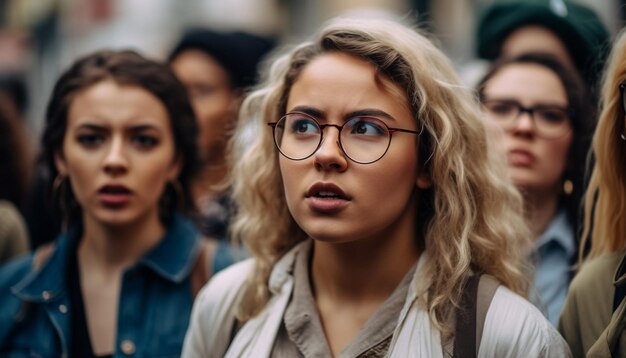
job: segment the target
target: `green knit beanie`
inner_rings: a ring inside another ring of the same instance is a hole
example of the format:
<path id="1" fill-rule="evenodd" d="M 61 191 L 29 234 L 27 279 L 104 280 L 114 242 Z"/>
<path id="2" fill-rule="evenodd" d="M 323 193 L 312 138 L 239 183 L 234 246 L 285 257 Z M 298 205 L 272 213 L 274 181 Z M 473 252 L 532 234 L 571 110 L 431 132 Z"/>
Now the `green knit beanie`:
<path id="1" fill-rule="evenodd" d="M 526 25 L 538 25 L 546 27 L 557 35 L 563 41 L 579 71 L 589 84 L 594 85 L 603 67 L 610 45 L 610 35 L 601 20 L 594 11 L 583 5 L 567 0 L 500 0 L 492 3 L 481 12 L 477 29 L 477 51 L 479 57 L 490 60 L 496 59 L 500 54 L 501 45 L 508 36 L 515 30 Z"/>

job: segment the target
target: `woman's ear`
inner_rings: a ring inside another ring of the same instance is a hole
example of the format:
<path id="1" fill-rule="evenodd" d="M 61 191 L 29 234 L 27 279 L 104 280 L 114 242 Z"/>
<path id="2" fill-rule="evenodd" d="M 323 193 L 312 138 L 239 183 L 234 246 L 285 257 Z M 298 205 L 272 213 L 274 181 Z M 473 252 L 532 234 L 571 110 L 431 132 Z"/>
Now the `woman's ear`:
<path id="1" fill-rule="evenodd" d="M 422 170 L 418 175 L 416 182 L 416 186 L 420 189 L 427 189 L 431 187 L 432 185 L 432 181 L 429 174 L 426 170 Z"/>
<path id="2" fill-rule="evenodd" d="M 168 180 L 173 182 L 177 180 L 182 169 L 182 168 L 184 161 L 182 155 L 178 154 L 175 158 L 172 164 L 168 174 Z"/>
<path id="3" fill-rule="evenodd" d="M 57 151 L 54 156 L 54 158 L 55 166 L 60 176 L 66 176 L 68 171 L 66 163 L 64 158 L 61 152 Z"/>

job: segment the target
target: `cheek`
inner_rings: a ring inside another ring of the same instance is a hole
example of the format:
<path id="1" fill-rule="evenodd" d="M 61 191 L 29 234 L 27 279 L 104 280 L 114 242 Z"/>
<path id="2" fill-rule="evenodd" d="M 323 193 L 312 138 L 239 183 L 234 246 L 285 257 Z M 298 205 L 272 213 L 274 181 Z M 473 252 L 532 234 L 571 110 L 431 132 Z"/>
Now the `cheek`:
<path id="1" fill-rule="evenodd" d="M 568 161 L 569 150 L 571 145 L 571 136 L 567 136 L 569 137 L 556 141 L 556 140 L 552 143 L 547 143 L 549 144 L 546 148 L 544 153 L 549 160 L 545 165 L 556 168 L 560 168 L 560 173 L 567 167 Z"/>
<path id="2" fill-rule="evenodd" d="M 97 168 L 93 167 L 88 160 L 83 160 L 79 157 L 69 153 L 66 157 L 66 164 L 72 191 L 74 196 L 81 206 L 84 204 L 85 198 L 91 187 L 95 185 L 95 173 L 97 173 Z"/>
<path id="3" fill-rule="evenodd" d="M 298 180 L 294 179 L 298 177 L 298 171 L 297 167 L 293 165 L 293 162 L 281 156 L 279 158 L 279 167 L 283 184 L 285 197 L 287 204 L 291 211 L 293 200 L 296 194 L 295 193 L 296 190 L 295 185 Z"/>
<path id="4" fill-rule="evenodd" d="M 508 141 L 507 134 L 501 127 L 495 124 L 487 122 L 485 126 L 487 132 L 489 145 L 495 150 L 500 151 L 504 150 Z"/>

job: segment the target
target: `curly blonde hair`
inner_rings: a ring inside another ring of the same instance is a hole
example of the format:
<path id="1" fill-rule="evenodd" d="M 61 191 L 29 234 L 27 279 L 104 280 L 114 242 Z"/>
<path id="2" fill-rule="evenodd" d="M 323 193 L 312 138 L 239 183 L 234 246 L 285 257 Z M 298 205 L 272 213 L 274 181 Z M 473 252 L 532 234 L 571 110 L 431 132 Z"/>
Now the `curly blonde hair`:
<path id="1" fill-rule="evenodd" d="M 585 210 L 584 227 L 580 248 L 580 259 L 583 259 L 584 250 L 589 242 L 591 247 L 586 259 L 617 251 L 626 248 L 626 188 L 626 142 L 619 137 L 625 133 L 625 114 L 622 108 L 622 100 L 619 87 L 621 83 L 626 81 L 626 29 L 617 37 L 610 55 L 604 75 L 601 93 L 601 111 L 592 144 L 596 160 L 585 197 L 584 206 Z"/>
<path id="2" fill-rule="evenodd" d="M 243 320 L 253 317 L 261 311 L 269 298 L 268 277 L 275 262 L 292 247 L 308 236 L 294 222 L 287 208 L 277 154 L 268 124 L 285 114 L 287 100 L 292 86 L 305 66 L 322 53 L 341 52 L 358 57 L 375 65 L 378 71 L 405 90 L 418 128 L 423 128 L 418 149 L 422 165 L 428 172 L 434 186 L 419 195 L 418 246 L 428 251 L 426 267 L 430 280 L 426 305 L 433 323 L 441 330 L 446 330 L 445 318 L 458 302 L 465 282 L 472 271 L 491 274 L 507 287 L 524 296 L 528 284 L 523 267 L 531 235 L 522 217 L 522 199 L 507 178 L 502 164 L 491 158 L 476 96 L 471 90 L 460 86 L 457 76 L 448 60 L 429 40 L 406 25 L 388 20 L 364 20 L 339 18 L 332 21 L 312 40 L 289 50 L 274 60 L 261 86 L 245 99 L 232 145 L 233 163 L 233 194 L 239 208 L 232 229 L 234 237 L 243 241 L 255 259 L 255 268 L 246 286 L 238 317 Z"/>

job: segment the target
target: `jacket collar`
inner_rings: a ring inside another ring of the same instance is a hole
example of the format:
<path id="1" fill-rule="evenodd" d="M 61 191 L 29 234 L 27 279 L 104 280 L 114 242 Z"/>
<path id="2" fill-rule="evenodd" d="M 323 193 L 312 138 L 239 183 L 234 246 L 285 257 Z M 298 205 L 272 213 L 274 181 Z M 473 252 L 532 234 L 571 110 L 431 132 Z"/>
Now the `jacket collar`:
<path id="1" fill-rule="evenodd" d="M 164 279 L 178 284 L 185 279 L 191 271 L 200 249 L 199 235 L 197 230 L 191 221 L 181 215 L 175 214 L 163 239 L 133 266 L 128 271 L 144 265 Z M 64 294 L 67 286 L 66 277 L 66 270 L 70 255 L 75 255 L 82 230 L 78 226 L 59 236 L 56 242 L 56 247 L 49 258 L 38 271 L 33 272 L 28 275 L 10 290 L 22 300 L 28 301 L 41 302 L 56 300 Z"/>
<path id="2" fill-rule="evenodd" d="M 188 276 L 192 269 L 200 249 L 200 235 L 196 227 L 190 220 L 179 214 L 176 214 L 173 219 L 163 240 L 151 250 L 138 262 L 136 266 L 144 265 L 152 270 L 166 280 L 176 283 L 180 283 Z"/>
<path id="3" fill-rule="evenodd" d="M 536 241 L 535 248 L 537 251 L 542 247 L 546 246 L 549 242 L 554 242 L 560 246 L 564 251 L 568 258 L 572 258 L 576 252 L 576 248 L 574 231 L 572 227 L 569 223 L 565 209 L 561 209 L 553 219 L 545 230 Z"/>
<path id="4" fill-rule="evenodd" d="M 300 251 L 309 252 L 312 243 L 312 239 L 306 239 L 297 244 L 277 261 L 273 268 L 269 278 L 269 289 L 272 294 L 279 294 L 283 288 L 283 285 L 288 281 L 292 279 L 293 270 L 296 256 Z"/>
<path id="5" fill-rule="evenodd" d="M 626 285 L 626 255 L 624 255 L 621 260 L 615 273 L 614 278 L 614 284 L 616 287 L 620 287 Z"/>

